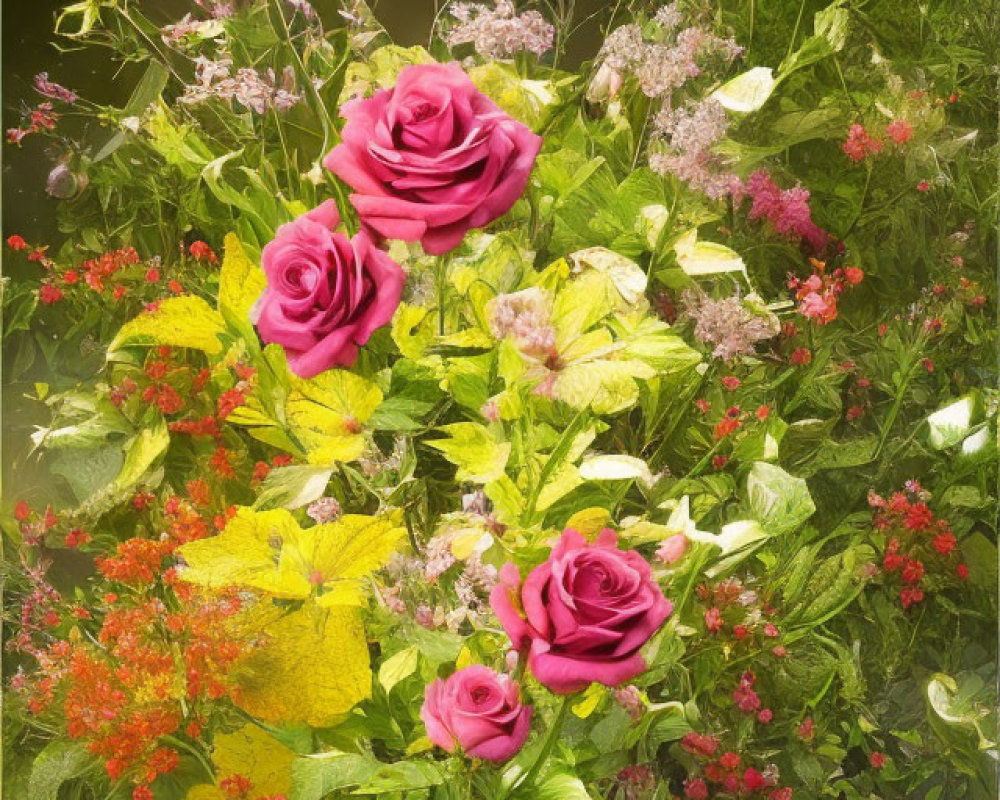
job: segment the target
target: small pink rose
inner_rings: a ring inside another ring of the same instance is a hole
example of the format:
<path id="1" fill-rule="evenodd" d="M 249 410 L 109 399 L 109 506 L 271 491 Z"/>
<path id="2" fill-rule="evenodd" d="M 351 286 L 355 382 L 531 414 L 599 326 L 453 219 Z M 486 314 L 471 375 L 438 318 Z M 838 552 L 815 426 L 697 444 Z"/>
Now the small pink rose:
<path id="1" fill-rule="evenodd" d="M 340 111 L 347 120 L 340 143 L 326 157 L 323 164 L 355 190 L 350 199 L 365 225 L 386 238 L 420 242 L 429 254 L 444 254 L 458 246 L 467 230 L 481 227 L 507 212 L 524 191 L 542 140 L 525 125 L 510 117 L 478 90 L 458 64 L 415 64 L 401 70 L 394 88 L 377 92 L 371 98 L 350 100 Z"/>
<path id="2" fill-rule="evenodd" d="M 474 665 L 455 672 L 445 680 L 438 679 L 427 687 L 421 713 L 430 741 L 450 753 L 459 748 L 470 756 L 496 762 L 508 760 L 521 749 L 529 733 L 532 707 L 522 705 L 517 684 L 507 676 L 499 674 L 484 666 Z"/>
<path id="3" fill-rule="evenodd" d="M 491 595 L 491 605 L 515 647 L 528 650 L 528 665 L 537 680 L 554 692 L 564 694 L 581 690 L 593 681 L 613 686 L 629 681 L 647 668 L 639 651 L 668 617 L 673 607 L 652 579 L 650 565 L 636 552 L 619 550 L 615 532 L 606 528 L 591 545 L 574 529 L 565 530 L 546 562 L 532 570 L 522 584 L 517 568 L 508 562 L 500 571 L 499 580 Z"/>
<path id="4" fill-rule="evenodd" d="M 368 234 L 361 232 L 352 239 L 333 230 L 341 221 L 336 206 L 330 199 L 317 208 L 279 228 L 274 238 L 262 251 L 262 266 L 267 279 L 267 287 L 258 300 L 251 315 L 263 341 L 284 346 L 291 371 L 307 379 L 333 367 L 353 365 L 359 347 L 365 344 L 376 329 L 390 322 L 399 303 L 405 276 L 401 268 L 385 253 L 375 247 Z"/>

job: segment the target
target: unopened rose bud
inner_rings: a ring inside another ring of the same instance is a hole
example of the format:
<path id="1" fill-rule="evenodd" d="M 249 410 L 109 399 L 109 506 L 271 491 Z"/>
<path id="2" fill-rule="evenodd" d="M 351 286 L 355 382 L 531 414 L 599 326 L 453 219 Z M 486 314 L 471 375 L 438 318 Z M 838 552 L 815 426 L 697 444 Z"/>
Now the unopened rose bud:
<path id="1" fill-rule="evenodd" d="M 592 80 L 587 90 L 586 99 L 592 103 L 599 103 L 616 97 L 620 90 L 623 82 L 621 74 L 604 62 Z"/>

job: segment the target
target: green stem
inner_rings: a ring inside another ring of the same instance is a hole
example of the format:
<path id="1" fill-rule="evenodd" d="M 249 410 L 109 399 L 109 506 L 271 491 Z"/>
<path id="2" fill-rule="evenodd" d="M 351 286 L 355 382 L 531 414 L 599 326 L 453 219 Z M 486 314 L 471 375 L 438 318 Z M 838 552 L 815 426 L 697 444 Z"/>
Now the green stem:
<path id="1" fill-rule="evenodd" d="M 160 738 L 165 742 L 176 748 L 184 750 L 195 757 L 204 769 L 211 782 L 215 780 L 215 773 L 212 766 L 201 751 L 195 747 L 174 736 L 167 735 Z"/>
<path id="2" fill-rule="evenodd" d="M 291 34 L 279 0 L 270 0 L 272 23 L 275 31 L 287 46 L 293 58 L 298 77 L 305 87 L 314 105 L 323 133 L 323 143 L 321 151 L 321 155 L 328 151 L 332 138 L 333 122 L 319 93 L 311 78 L 301 57 L 292 40 Z"/>
<path id="3" fill-rule="evenodd" d="M 521 785 L 529 787 L 533 786 L 539 772 L 549 756 L 561 732 L 573 695 L 565 695 L 562 699 L 555 717 L 545 734 L 541 748 L 534 762 L 525 774 L 523 779 L 512 788 Z"/>

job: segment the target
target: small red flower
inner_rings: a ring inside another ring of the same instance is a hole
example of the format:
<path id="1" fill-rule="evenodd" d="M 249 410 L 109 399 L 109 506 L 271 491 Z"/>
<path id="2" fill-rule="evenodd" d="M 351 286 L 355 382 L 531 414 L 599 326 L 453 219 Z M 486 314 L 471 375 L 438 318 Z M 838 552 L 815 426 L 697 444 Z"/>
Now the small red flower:
<path id="1" fill-rule="evenodd" d="M 706 611 L 704 617 L 706 628 L 709 632 L 718 632 L 723 627 L 723 621 L 720 610 L 716 607 L 713 606 Z"/>
<path id="2" fill-rule="evenodd" d="M 721 379 L 722 386 L 730 391 L 734 391 L 740 387 L 741 382 L 736 376 L 726 376 Z"/>
<path id="3" fill-rule="evenodd" d="M 29 505 L 24 501 L 19 501 L 14 508 L 14 515 L 16 519 L 23 522 L 28 520 L 32 513 Z"/>
<path id="4" fill-rule="evenodd" d="M 912 138 L 912 128 L 908 120 L 902 119 L 898 119 L 889 124 L 886 131 L 889 137 L 898 145 L 904 144 Z"/>
<path id="5" fill-rule="evenodd" d="M 216 263 L 218 258 L 210 246 L 203 241 L 198 240 L 192 243 L 189 247 L 189 252 L 192 257 L 200 261 L 203 260 L 209 263 Z"/>
<path id="6" fill-rule="evenodd" d="M 872 767 L 876 769 L 882 769 L 886 762 L 886 756 L 882 753 L 878 751 L 874 751 L 869 756 L 869 761 Z"/>
<path id="7" fill-rule="evenodd" d="M 929 182 L 925 180 L 920 180 L 916 186 L 917 190 L 925 193 L 930 190 L 930 186 Z"/>
<path id="8" fill-rule="evenodd" d="M 956 547 L 956 538 L 952 532 L 948 531 L 938 535 L 933 541 L 933 546 L 936 551 L 942 555 L 948 555 Z"/>
<path id="9" fill-rule="evenodd" d="M 154 283 L 159 282 L 161 277 L 159 269 L 154 267 L 147 270 L 145 274 L 145 280 L 150 283 Z"/>
<path id="10" fill-rule="evenodd" d="M 959 579 L 964 580 L 968 578 L 969 574 L 969 570 L 966 564 L 961 563 L 956 566 L 956 574 Z"/>
<path id="11" fill-rule="evenodd" d="M 56 303 L 64 297 L 63 292 L 56 286 L 49 284 L 44 284 L 40 287 L 39 294 L 39 301 L 45 304 L 51 305 Z"/>
<path id="12" fill-rule="evenodd" d="M 848 266 L 844 268 L 845 279 L 853 286 L 859 284 L 864 279 L 864 273 L 862 269 L 852 266 Z"/>
<path id="13" fill-rule="evenodd" d="M 808 365 L 812 359 L 812 352 L 806 348 L 798 348 L 791 354 L 791 360 L 793 364 L 801 366 Z"/>
<path id="14" fill-rule="evenodd" d="M 738 754 L 731 752 L 725 752 L 719 759 L 719 763 L 725 770 L 730 771 L 738 769 L 741 760 Z"/>
<path id="15" fill-rule="evenodd" d="M 14 234 L 8 237 L 6 241 L 9 247 L 16 251 L 24 250 L 28 248 L 28 244 L 22 236 Z"/>

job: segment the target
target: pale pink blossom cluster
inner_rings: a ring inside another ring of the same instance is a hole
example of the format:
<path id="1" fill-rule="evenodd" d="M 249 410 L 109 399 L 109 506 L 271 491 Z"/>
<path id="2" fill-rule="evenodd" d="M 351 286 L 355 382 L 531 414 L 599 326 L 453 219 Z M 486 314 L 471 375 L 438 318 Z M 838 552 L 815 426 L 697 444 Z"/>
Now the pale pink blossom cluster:
<path id="1" fill-rule="evenodd" d="M 700 61 L 715 55 L 730 62 L 742 53 L 742 49 L 731 39 L 725 39 L 693 25 L 672 36 L 682 19 L 675 3 L 660 9 L 654 19 L 659 24 L 663 40 L 651 42 L 645 40 L 638 25 L 630 24 L 618 28 L 607 37 L 600 53 L 601 60 L 617 71 L 629 71 L 636 76 L 644 93 L 649 97 L 669 99 L 673 92 L 701 73 Z"/>
<path id="2" fill-rule="evenodd" d="M 556 342 L 556 334 L 550 320 L 550 304 L 548 296 L 539 288 L 531 288 L 514 293 L 498 295 L 492 303 L 490 322 L 491 333 L 498 340 L 513 336 L 519 350 L 527 355 L 542 358 L 547 356 L 554 350 Z"/>
<path id="3" fill-rule="evenodd" d="M 223 19 L 231 17 L 235 15 L 235 4 L 233 0 L 195 0 L 196 4 L 210 15 L 213 19 Z"/>
<path id="4" fill-rule="evenodd" d="M 736 175 L 724 169 L 719 158 L 712 151 L 712 146 L 725 135 L 729 124 L 725 109 L 714 99 L 709 98 L 685 107 L 673 109 L 663 108 L 655 119 L 655 138 L 664 145 L 665 150 L 655 149 L 650 156 L 650 168 L 661 174 L 671 174 L 715 200 L 729 194 L 739 194 L 741 183 Z"/>
<path id="5" fill-rule="evenodd" d="M 808 202 L 810 195 L 809 191 L 803 187 L 799 186 L 783 190 L 779 188 L 766 170 L 760 169 L 751 174 L 744 185 L 744 191 L 750 198 L 752 203 L 748 218 L 752 220 L 761 219 L 767 220 L 777 233 L 790 238 L 803 240 L 814 252 L 822 251 L 830 241 L 830 235 L 812 221 Z"/>
<path id="6" fill-rule="evenodd" d="M 496 0 L 493 7 L 478 3 L 456 3 L 451 10 L 452 15 L 458 23 L 446 33 L 445 40 L 450 48 L 471 42 L 478 54 L 486 58 L 504 58 L 513 56 L 516 52 L 530 52 L 540 57 L 553 47 L 555 29 L 536 11 L 527 11 L 519 15 L 515 13 L 514 4 L 508 0 Z"/>
<path id="7" fill-rule="evenodd" d="M 306 513 L 316 524 L 323 524 L 331 522 L 340 517 L 342 510 L 339 501 L 333 497 L 326 496 L 320 498 L 308 505 Z"/>
<path id="8" fill-rule="evenodd" d="M 263 114 L 272 107 L 277 111 L 286 111 L 301 100 L 301 95 L 296 93 L 294 71 L 290 66 L 283 69 L 280 85 L 272 68 L 262 75 L 252 68 L 238 68 L 234 75 L 231 70 L 233 63 L 228 57 L 214 60 L 199 55 L 195 60 L 196 74 L 196 84 L 187 87 L 180 101 L 195 105 L 214 97 L 226 100 L 234 100 L 244 107 L 258 114 Z"/>
<path id="9" fill-rule="evenodd" d="M 683 297 L 685 315 L 695 322 L 695 335 L 699 340 L 714 345 L 713 357 L 729 361 L 739 355 L 754 355 L 756 343 L 774 337 L 778 332 L 770 320 L 746 307 L 738 296 L 715 300 L 700 292 L 690 290 Z"/>

